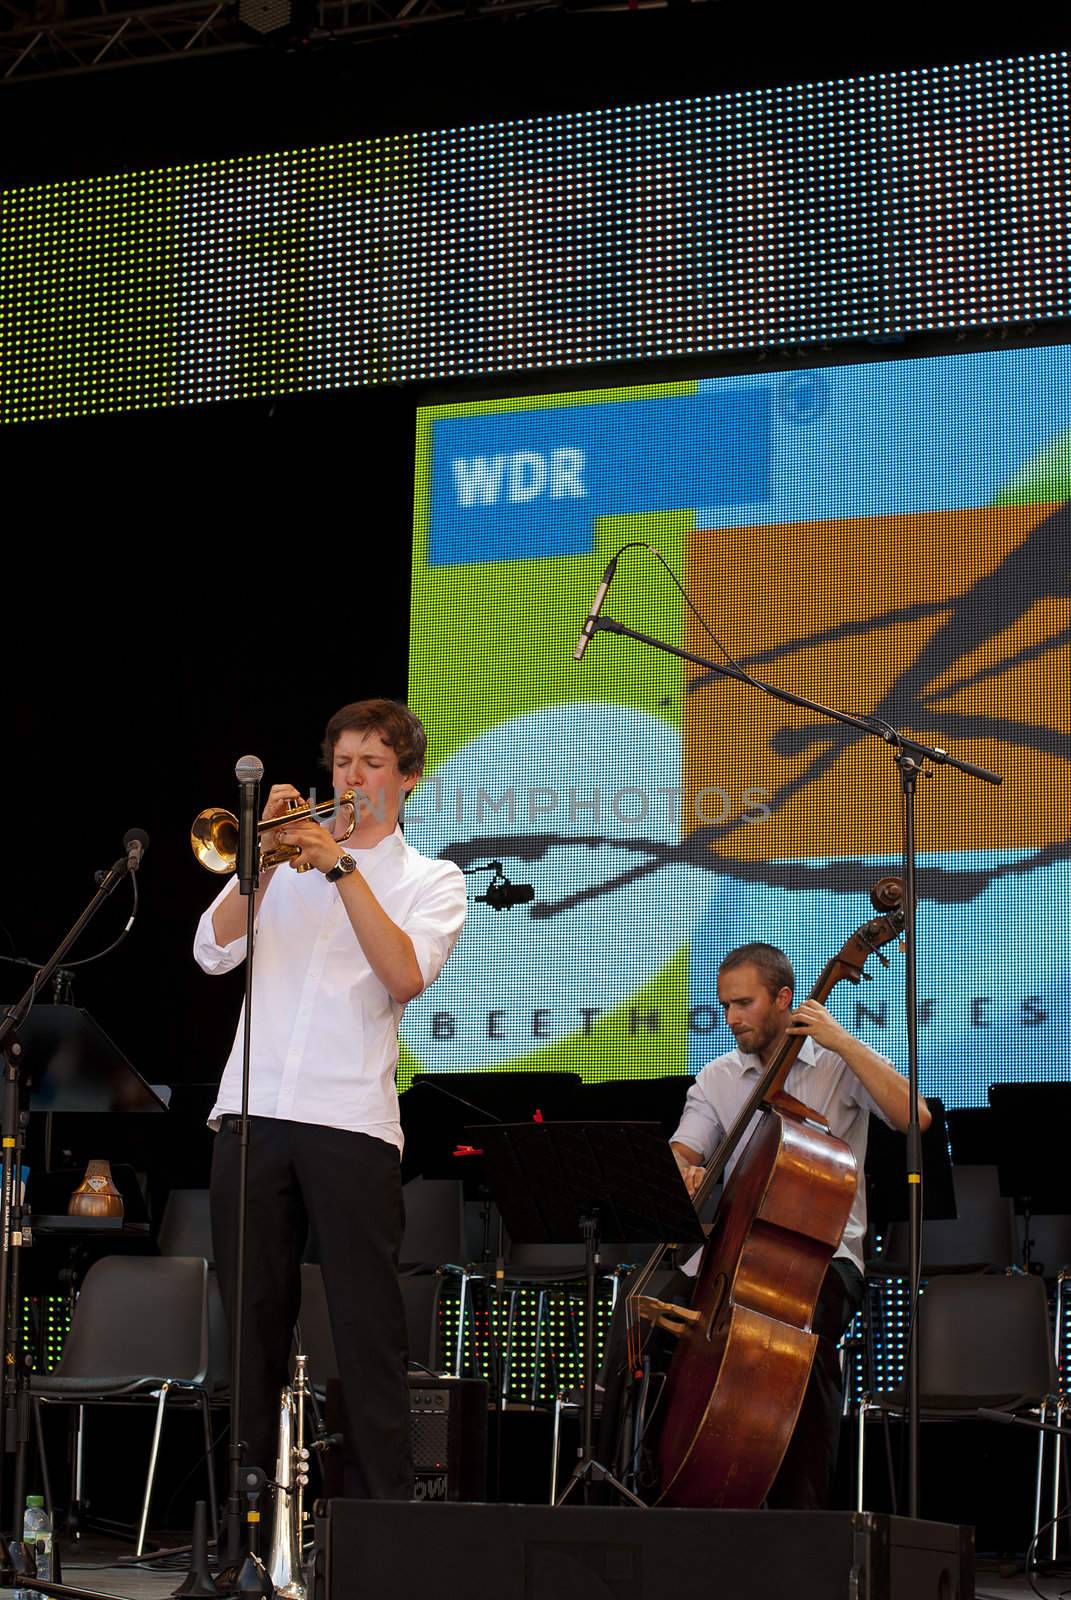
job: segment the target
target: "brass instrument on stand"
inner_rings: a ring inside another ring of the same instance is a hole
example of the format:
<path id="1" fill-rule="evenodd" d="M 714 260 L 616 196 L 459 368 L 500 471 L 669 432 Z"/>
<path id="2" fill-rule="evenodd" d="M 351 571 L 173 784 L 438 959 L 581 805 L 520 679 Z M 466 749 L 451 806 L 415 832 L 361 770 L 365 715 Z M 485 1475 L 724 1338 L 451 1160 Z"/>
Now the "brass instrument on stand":
<path id="1" fill-rule="evenodd" d="M 305 1444 L 305 1401 L 308 1390 L 305 1354 L 297 1354 L 292 1384 L 281 1390 L 275 1483 L 275 1502 L 271 1542 L 266 1565 L 276 1594 L 283 1600 L 308 1600 L 304 1571 L 304 1491 L 308 1483 L 309 1450 Z"/>

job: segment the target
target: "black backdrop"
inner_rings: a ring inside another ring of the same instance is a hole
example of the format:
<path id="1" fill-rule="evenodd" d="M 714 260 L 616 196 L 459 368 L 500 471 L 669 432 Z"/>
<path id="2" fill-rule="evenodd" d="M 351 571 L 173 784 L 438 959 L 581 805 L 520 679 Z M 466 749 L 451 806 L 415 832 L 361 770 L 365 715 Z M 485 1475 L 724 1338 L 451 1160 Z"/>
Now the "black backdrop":
<path id="1" fill-rule="evenodd" d="M 10 796 L 0 952 L 42 959 L 93 892 L 92 871 L 116 858 L 127 827 L 144 826 L 152 841 L 140 876 L 141 910 L 136 928 L 115 953 L 77 972 L 75 994 L 151 1082 L 204 1081 L 218 1075 L 240 1003 L 240 975 L 209 979 L 192 963 L 191 940 L 199 913 L 221 884 L 195 862 L 188 843 L 190 821 L 203 805 L 235 803 L 234 763 L 245 752 L 262 756 L 269 779 L 325 785 L 317 760 L 324 722 L 339 703 L 369 693 L 405 693 L 413 404 L 395 394 L 233 407 L 21 430 L 7 470 L 21 481 L 22 510 L 7 512 L 5 694 L 8 713 L 4 790 Z M 103 948 L 126 920 L 131 897 L 124 885 L 71 956 Z M 2 963 L 0 996 L 11 999 L 24 985 L 21 969 Z"/>
<path id="2" fill-rule="evenodd" d="M 414 408 L 431 397 L 415 390 L 384 390 L 7 429 L 0 437 L 3 465 L 4 894 L 0 903 L 0 952 L 42 959 L 92 891 L 92 870 L 114 858 L 126 827 L 144 825 L 152 837 L 137 928 L 116 954 L 79 972 L 74 991 L 152 1082 L 200 1082 L 218 1075 L 241 996 L 238 974 L 210 981 L 193 966 L 190 950 L 195 921 L 217 884 L 188 853 L 188 823 L 203 805 L 232 803 L 234 760 L 250 751 L 264 758 L 269 778 L 314 784 L 322 725 L 335 706 L 360 694 L 405 694 Z M 42 82 L 15 82 L 0 89 L 0 185 L 307 144 L 362 134 L 821 77 L 862 70 L 1057 47 L 1065 42 L 1056 22 L 908 8 L 864 22 L 858 11 L 732 8 L 713 3 L 584 16 L 567 7 L 505 24 L 460 19 L 380 42 L 248 53 Z M 83 942 L 81 954 L 103 947 L 126 919 L 128 896 L 124 888 Z M 0 997 L 20 990 L 21 969 L 0 962 Z"/>

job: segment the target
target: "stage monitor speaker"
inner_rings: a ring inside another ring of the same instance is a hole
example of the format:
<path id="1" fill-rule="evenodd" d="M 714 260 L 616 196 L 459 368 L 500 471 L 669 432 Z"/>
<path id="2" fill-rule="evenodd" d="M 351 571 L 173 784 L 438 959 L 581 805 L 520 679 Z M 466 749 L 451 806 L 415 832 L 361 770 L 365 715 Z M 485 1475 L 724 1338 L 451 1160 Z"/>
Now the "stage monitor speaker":
<path id="1" fill-rule="evenodd" d="M 974 1539 L 971 1529 L 869 1513 L 764 1511 L 638 1510 L 613 1507 L 533 1507 L 510 1505 L 435 1505 L 337 1500 L 318 1504 L 318 1600 L 363 1600 L 368 1595 L 389 1593 L 393 1600 L 426 1600 L 430 1591 L 456 1600 L 525 1600 L 677 1600 L 687 1594 L 723 1596 L 732 1600 L 771 1600 L 775 1595 L 810 1600 L 974 1600 Z"/>
<path id="2" fill-rule="evenodd" d="M 484 1380 L 409 1372 L 408 1376 L 411 1441 L 414 1466 L 414 1501 L 483 1501 L 487 1492 L 488 1385 Z M 328 1432 L 345 1432 L 339 1381 L 331 1379 L 326 1386 L 325 1419 Z M 324 1495 L 329 1498 L 341 1492 L 341 1462 L 336 1451 L 324 1453 Z"/>

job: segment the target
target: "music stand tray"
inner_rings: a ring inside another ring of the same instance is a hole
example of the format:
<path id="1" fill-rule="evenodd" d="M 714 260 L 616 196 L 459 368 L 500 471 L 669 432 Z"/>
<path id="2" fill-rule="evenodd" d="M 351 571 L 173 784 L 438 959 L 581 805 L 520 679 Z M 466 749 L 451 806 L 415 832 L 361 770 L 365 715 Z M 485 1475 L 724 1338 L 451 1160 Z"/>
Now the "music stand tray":
<path id="1" fill-rule="evenodd" d="M 702 1243 L 705 1235 L 661 1127 L 654 1123 L 532 1123 L 471 1127 L 468 1131 L 483 1150 L 492 1190 L 512 1240 L 536 1244 L 585 1243 L 585 1332 L 583 1358 L 583 1433 L 578 1463 L 556 1504 L 562 1505 L 579 1485 L 586 1496 L 592 1482 L 602 1482 L 635 1506 L 645 1504 L 593 1457 L 595 1288 L 601 1238 L 607 1242 Z"/>

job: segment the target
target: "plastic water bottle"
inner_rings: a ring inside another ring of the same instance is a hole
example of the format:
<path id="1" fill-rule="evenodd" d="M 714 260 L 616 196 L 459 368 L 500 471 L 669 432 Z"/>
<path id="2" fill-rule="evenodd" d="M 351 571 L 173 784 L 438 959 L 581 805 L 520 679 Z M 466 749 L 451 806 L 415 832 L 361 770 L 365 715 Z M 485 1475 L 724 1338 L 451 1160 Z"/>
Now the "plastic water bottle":
<path id="1" fill-rule="evenodd" d="M 36 1576 L 40 1579 L 51 1580 L 53 1570 L 53 1532 L 50 1516 L 46 1510 L 43 1496 L 31 1495 L 27 1497 L 23 1528 L 23 1540 L 26 1546 L 33 1550 L 36 1566 Z"/>

